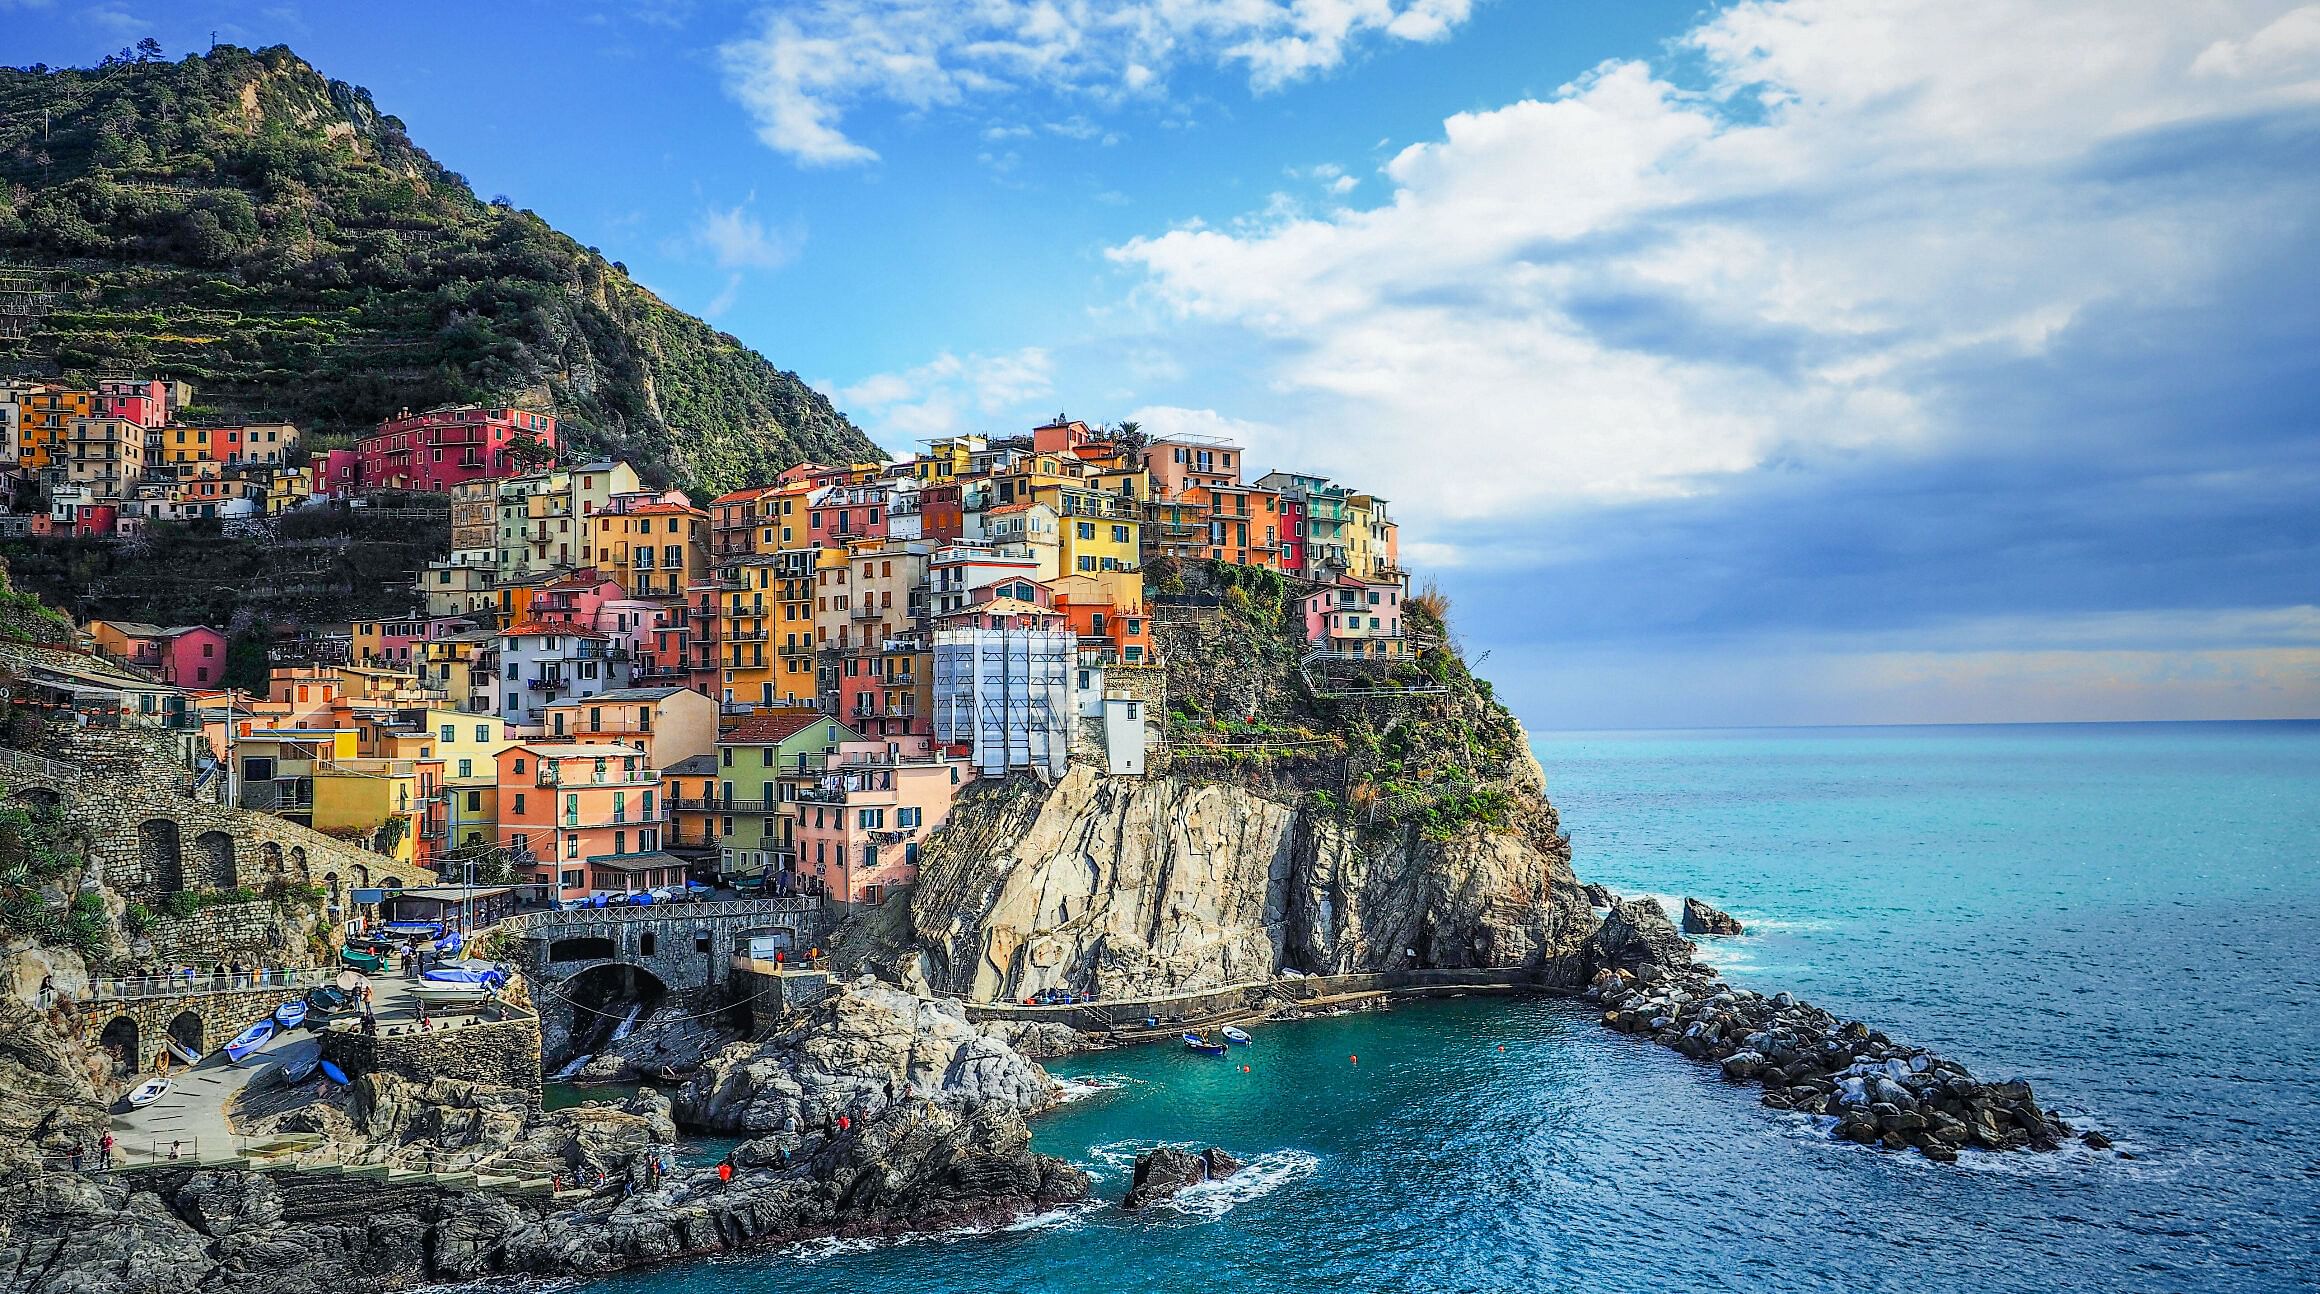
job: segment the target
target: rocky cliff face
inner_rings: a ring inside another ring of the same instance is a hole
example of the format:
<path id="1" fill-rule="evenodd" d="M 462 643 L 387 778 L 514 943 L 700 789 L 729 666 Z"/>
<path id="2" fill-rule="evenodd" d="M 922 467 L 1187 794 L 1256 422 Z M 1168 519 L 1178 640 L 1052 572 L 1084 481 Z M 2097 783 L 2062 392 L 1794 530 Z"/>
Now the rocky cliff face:
<path id="1" fill-rule="evenodd" d="M 913 1093 L 970 1107 L 996 1103 L 1027 1114 L 1050 1103 L 1056 1086 L 1041 1067 L 968 1021 L 955 1001 L 924 1001 L 878 984 L 862 983 L 830 996 L 784 1032 L 763 1042 L 736 1044 L 711 1057 L 675 1097 L 675 1114 L 689 1125 L 749 1134 L 813 1132 L 843 1113 L 859 1119 L 881 1112 Z"/>
<path id="2" fill-rule="evenodd" d="M 1050 789 L 1019 781 L 973 792 L 923 854 L 910 912 L 916 952 L 903 954 L 898 977 L 975 1001 L 1015 1000 L 1049 987 L 1090 990 L 1115 998 L 1267 980 L 1285 969 L 1327 974 L 1421 966 L 1538 968 L 1568 983 L 1582 983 L 1582 949 L 1593 925 L 1550 808 L 1531 786 L 1513 826 L 1468 828 L 1436 840 L 1408 825 L 1368 826 L 1355 817 L 1237 784 L 1182 777 L 1114 778 L 1081 766 Z"/>

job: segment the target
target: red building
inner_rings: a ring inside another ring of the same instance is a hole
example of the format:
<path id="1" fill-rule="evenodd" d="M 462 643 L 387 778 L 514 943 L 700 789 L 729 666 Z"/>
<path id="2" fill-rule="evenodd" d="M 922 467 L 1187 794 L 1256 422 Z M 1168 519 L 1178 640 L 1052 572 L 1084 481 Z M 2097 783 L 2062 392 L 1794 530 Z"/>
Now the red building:
<path id="1" fill-rule="evenodd" d="M 381 423 L 376 432 L 359 442 L 356 484 L 362 490 L 397 489 L 442 493 L 469 481 L 510 477 L 553 461 L 559 445 L 555 418 L 522 410 L 465 407 L 402 415 Z"/>
<path id="2" fill-rule="evenodd" d="M 1301 577 L 1306 574 L 1305 526 L 1307 501 L 1303 494 L 1284 490 L 1279 495 L 1280 539 L 1280 559 L 1282 570 Z"/>

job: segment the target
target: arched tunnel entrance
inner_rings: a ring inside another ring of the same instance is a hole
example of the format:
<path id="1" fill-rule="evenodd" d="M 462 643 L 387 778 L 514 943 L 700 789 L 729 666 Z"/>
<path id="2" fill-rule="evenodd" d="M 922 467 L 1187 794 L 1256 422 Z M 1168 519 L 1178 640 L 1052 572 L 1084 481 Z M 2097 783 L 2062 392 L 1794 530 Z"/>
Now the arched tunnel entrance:
<path id="1" fill-rule="evenodd" d="M 177 1043 L 188 1052 L 197 1057 L 206 1053 L 205 1040 L 205 1025 L 201 1016 L 193 1010 L 185 1010 L 174 1017 L 166 1027 L 167 1038 Z"/>
<path id="2" fill-rule="evenodd" d="M 103 1028 L 98 1039 L 100 1048 L 112 1057 L 115 1076 L 126 1076 L 136 1072 L 141 1062 L 138 1025 L 133 1018 L 123 1015 L 110 1020 Z"/>
<path id="3" fill-rule="evenodd" d="M 650 1017 L 670 995 L 666 983 L 648 969 L 630 964 L 606 962 L 591 966 L 568 978 L 541 1002 L 545 1060 L 553 1067 L 578 1056 L 596 1054 L 611 1043 L 622 1027 Z"/>

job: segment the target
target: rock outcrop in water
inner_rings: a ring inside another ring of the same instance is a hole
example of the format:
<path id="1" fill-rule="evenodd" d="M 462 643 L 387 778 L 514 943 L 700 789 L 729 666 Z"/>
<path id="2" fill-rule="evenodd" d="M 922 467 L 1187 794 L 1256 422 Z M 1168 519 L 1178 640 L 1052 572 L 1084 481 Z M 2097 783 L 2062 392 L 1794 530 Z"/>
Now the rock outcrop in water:
<path id="1" fill-rule="evenodd" d="M 1780 993 L 1769 996 L 1724 984 L 1715 970 L 1690 962 L 1691 945 L 1674 934 L 1656 903 L 1647 900 L 1615 906 L 1596 939 L 1599 968 L 1584 995 L 1605 1007 L 1600 1020 L 1607 1028 L 1648 1038 L 1695 1059 L 1717 1063 L 1728 1080 L 1762 1084 L 1766 1106 L 1834 1118 L 1837 1137 L 1892 1149 L 1914 1148 L 1934 1161 L 1953 1162 L 1962 1148 L 2055 1150 L 2074 1131 L 2057 1113 L 2039 1107 L 2028 1082 L 1983 1083 L 1963 1066 Z M 2088 1144 L 2105 1145 L 2099 1134 L 2089 1133 Z"/>
<path id="2" fill-rule="evenodd" d="M 950 826 L 924 851 L 911 903 L 912 939 L 896 978 L 975 1001 L 1016 1000 L 1051 986 L 1123 998 L 1271 980 L 1285 968 L 1319 974 L 1430 966 L 1534 969 L 1576 986 L 1592 920 L 1531 764 L 1520 825 L 1469 828 L 1438 840 L 1406 826 L 1376 830 L 1240 785 L 1178 777 L 1116 778 L 1080 766 L 1051 788 L 1019 781 L 963 797 Z"/>
<path id="3" fill-rule="evenodd" d="M 1138 1154 L 1134 1162 L 1131 1188 L 1122 1201 L 1123 1208 L 1134 1210 L 1172 1197 L 1194 1185 L 1231 1176 L 1243 1166 L 1237 1158 L 1214 1146 L 1198 1153 L 1169 1145 Z"/>
<path id="4" fill-rule="evenodd" d="M 955 1001 L 927 1001 L 867 980 L 847 987 L 813 1006 L 800 1021 L 766 1041 L 734 1044 L 709 1059 L 675 1096 L 675 1114 L 688 1124 L 714 1130 L 750 1134 L 818 1129 L 843 1113 L 858 1118 L 881 1111 L 911 1092 L 968 1106 L 1001 1105 L 1027 1114 L 1053 1101 L 1057 1087 L 1041 1067 L 968 1019 Z"/>
<path id="5" fill-rule="evenodd" d="M 1687 897 L 1682 902 L 1681 929 L 1686 935 L 1735 936 L 1745 933 L 1742 924 L 1725 912 L 1695 898 Z"/>

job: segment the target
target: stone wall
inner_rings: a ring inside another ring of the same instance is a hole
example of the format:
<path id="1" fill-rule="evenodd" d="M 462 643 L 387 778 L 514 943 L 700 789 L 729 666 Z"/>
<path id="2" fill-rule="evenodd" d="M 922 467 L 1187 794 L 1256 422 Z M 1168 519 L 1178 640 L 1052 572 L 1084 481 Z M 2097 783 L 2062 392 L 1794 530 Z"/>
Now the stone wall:
<path id="1" fill-rule="evenodd" d="M 403 1024 L 385 1028 L 375 1037 L 350 1026 L 335 1026 L 322 1034 L 322 1054 L 353 1078 L 381 1071 L 421 1083 L 440 1077 L 517 1088 L 537 1097 L 542 1087 L 540 1026 L 537 1018 L 527 1013 L 500 1020 L 456 1016 L 424 1032 Z"/>
<path id="2" fill-rule="evenodd" d="M 189 1013 L 201 1022 L 197 1049 L 205 1056 L 278 1007 L 305 995 L 304 986 L 274 986 L 122 1000 L 100 1000 L 78 1003 L 73 1009 L 82 1039 L 93 1051 L 107 1041 L 108 1028 L 116 1040 L 128 1032 L 116 1022 L 126 1019 L 134 1026 L 136 1073 L 151 1073 L 163 1052 L 163 1040 L 173 1023 Z M 183 1068 L 173 1061 L 172 1068 Z"/>
<path id="3" fill-rule="evenodd" d="M 563 980 L 603 965 L 630 965 L 646 971 L 671 992 L 681 993 L 723 985 L 735 954 L 747 954 L 752 933 L 789 930 L 795 947 L 807 947 L 817 939 L 822 918 L 816 907 L 774 900 L 741 901 L 633 908 L 609 908 L 530 916 L 521 924 L 521 964 L 532 976 Z"/>
<path id="4" fill-rule="evenodd" d="M 268 901 L 214 905 L 182 918 L 158 919 L 148 937 L 151 961 L 166 968 L 190 965 L 204 972 L 219 960 L 276 965 L 307 963 L 303 938 L 292 948 L 293 923 L 278 921 L 275 906 Z"/>
<path id="5" fill-rule="evenodd" d="M 733 1001 L 748 1011 L 748 1028 L 752 1037 L 762 1036 L 785 1023 L 786 1018 L 828 997 L 833 988 L 829 975 L 819 972 L 788 971 L 775 972 L 769 963 L 743 960 L 732 968 L 727 987 Z"/>

